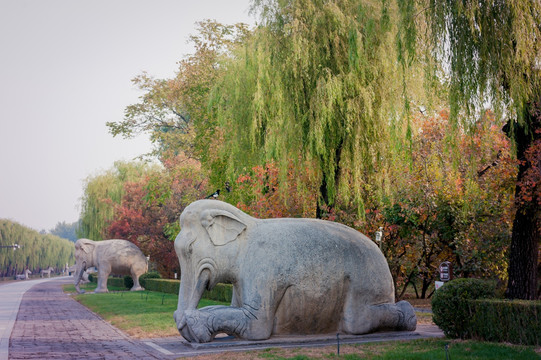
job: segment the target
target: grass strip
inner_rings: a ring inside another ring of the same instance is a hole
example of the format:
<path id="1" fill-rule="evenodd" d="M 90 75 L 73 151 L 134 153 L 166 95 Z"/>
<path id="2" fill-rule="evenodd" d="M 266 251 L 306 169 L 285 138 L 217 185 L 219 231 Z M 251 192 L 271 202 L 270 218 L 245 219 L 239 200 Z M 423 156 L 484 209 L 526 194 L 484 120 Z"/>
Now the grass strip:
<path id="1" fill-rule="evenodd" d="M 513 359 L 520 360 L 541 359 L 541 348 L 537 347 L 472 341 L 441 339 L 420 339 L 422 340 L 372 343 L 353 345 L 341 344 L 340 349 L 340 357 L 336 353 L 336 346 L 286 349 L 272 348 L 259 351 L 238 352 L 199 356 L 195 359 L 205 360 L 224 359 L 265 359 L 274 360 L 291 359 L 298 360 L 321 359 L 342 359 L 355 360 L 359 359 L 412 360 L 444 359 L 463 360 L 488 360 Z M 110 293 L 102 294 L 92 294 L 97 284 L 87 284 L 80 287 L 88 293 L 72 297 L 127 334 L 136 338 L 146 338 L 172 336 L 179 336 L 173 318 L 173 314 L 177 306 L 178 295 L 147 291 L 129 292 L 122 288 L 109 287 Z M 213 305 L 229 305 L 224 303 L 202 299 L 198 307 Z M 64 285 L 64 292 L 75 293 L 74 285 Z"/>
<path id="2" fill-rule="evenodd" d="M 258 351 L 236 352 L 197 356 L 193 359 L 202 360 L 251 360 L 255 359 L 276 360 L 292 359 L 297 360 L 326 359 L 369 360 L 432 360 L 436 359 L 469 360 L 529 360 L 541 358 L 540 350 L 533 347 L 472 341 L 437 339 L 419 339 L 421 340 L 405 341 L 381 342 L 352 345 L 340 345 L 340 356 L 338 356 L 336 346 L 285 349 L 279 348 L 270 348 Z"/>
<path id="3" fill-rule="evenodd" d="M 177 308 L 178 295 L 147 291 L 130 292 L 122 288 L 109 287 L 109 293 L 103 293 L 95 294 L 90 292 L 96 288 L 96 284 L 90 283 L 80 287 L 88 293 L 82 294 L 74 294 L 73 298 L 125 333 L 135 338 L 145 338 L 175 336 L 179 335 L 172 315 Z M 226 303 L 203 299 L 199 302 L 199 307 L 214 305 L 230 305 Z M 68 293 L 75 293 L 74 285 L 64 285 L 64 291 Z"/>

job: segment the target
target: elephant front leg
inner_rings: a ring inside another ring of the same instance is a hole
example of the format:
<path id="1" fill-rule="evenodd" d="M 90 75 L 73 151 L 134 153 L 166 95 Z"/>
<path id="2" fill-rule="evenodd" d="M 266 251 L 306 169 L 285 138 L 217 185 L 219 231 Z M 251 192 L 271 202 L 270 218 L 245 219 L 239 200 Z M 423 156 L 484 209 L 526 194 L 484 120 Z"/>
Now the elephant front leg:
<path id="1" fill-rule="evenodd" d="M 265 339 L 271 336 L 272 325 L 265 321 L 266 316 L 258 316 L 257 309 L 245 305 L 241 307 L 215 306 L 206 307 L 199 310 L 189 310 L 185 311 L 179 325 L 179 331 L 185 339 L 191 342 L 208 342 L 212 340 L 215 335 L 222 332 L 242 338 L 253 340 Z"/>
<path id="2" fill-rule="evenodd" d="M 97 286 L 94 292 L 97 293 L 104 293 L 108 292 L 107 283 L 108 278 L 109 274 L 108 272 L 106 273 L 101 273 L 99 270 L 98 272 L 98 279 Z"/>

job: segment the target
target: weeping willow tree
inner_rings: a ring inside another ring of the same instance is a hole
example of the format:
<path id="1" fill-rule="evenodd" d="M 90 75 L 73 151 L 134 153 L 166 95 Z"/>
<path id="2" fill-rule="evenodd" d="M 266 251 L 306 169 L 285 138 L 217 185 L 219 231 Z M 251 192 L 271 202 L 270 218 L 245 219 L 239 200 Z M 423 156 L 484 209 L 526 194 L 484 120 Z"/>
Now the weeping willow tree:
<path id="1" fill-rule="evenodd" d="M 0 248 L 0 276 L 12 276 L 23 273 L 24 269 L 29 269 L 33 274 L 37 274 L 40 270 L 48 268 L 49 266 L 53 267 L 58 271 L 64 268 L 66 263 L 70 264 L 74 262 L 74 246 L 69 240 L 49 234 L 41 234 L 36 231 L 9 220 L 0 219 L 0 245 L 6 246 L 17 244 L 21 247 L 15 250 L 10 248 Z"/>
<path id="2" fill-rule="evenodd" d="M 538 199 L 522 196 L 521 186 L 532 165 L 525 161 L 526 152 L 541 136 L 541 121 L 538 115 L 541 103 L 541 3 L 537 0 L 466 0 L 462 1 L 448 0 L 401 0 L 400 12 L 402 21 L 400 29 L 404 37 L 402 53 L 414 54 L 420 44 L 430 44 L 430 54 L 441 63 L 440 79 L 448 86 L 452 120 L 463 119 L 466 127 L 477 111 L 488 104 L 498 110 L 499 115 L 508 118 L 504 130 L 514 143 L 517 158 L 520 162 L 515 193 L 516 211 L 513 226 L 509 260 L 507 298 L 536 299 L 538 248 L 540 239 L 541 215 Z"/>
<path id="3" fill-rule="evenodd" d="M 116 161 L 113 168 L 101 173 L 87 178 L 84 185 L 83 196 L 81 200 L 81 207 L 80 222 L 77 232 L 77 236 L 87 238 L 98 241 L 103 239 L 110 222 L 113 218 L 115 213 L 115 207 L 120 204 L 124 193 L 124 184 L 129 181 L 135 181 L 153 169 L 144 163 L 132 162 L 133 163 Z"/>
<path id="4" fill-rule="evenodd" d="M 219 59 L 229 56 L 229 49 L 242 42 L 249 34 L 247 25 L 240 23 L 233 25 L 224 25 L 212 20 L 206 20 L 196 23 L 196 34 L 190 36 L 189 40 L 196 52 L 186 56 L 178 63 L 179 67 L 175 77 L 170 79 L 154 79 L 145 72 L 132 80 L 133 84 L 143 91 L 138 103 L 126 106 L 124 120 L 106 123 L 112 136 L 120 135 L 127 139 L 141 133 L 148 133 L 156 148 L 151 154 L 163 161 L 182 152 L 191 158 L 205 160 L 209 150 L 208 139 L 212 139 L 213 126 L 209 126 L 207 111 L 208 95 L 215 82 L 221 77 L 224 69 L 218 65 Z M 197 124 L 197 134 L 193 129 Z"/>
<path id="5" fill-rule="evenodd" d="M 216 88 L 211 103 L 213 114 L 221 130 L 217 135 L 218 155 L 213 165 L 215 172 L 231 178 L 253 165 L 271 159 L 276 160 L 284 171 L 291 160 L 298 161 L 298 166 L 313 164 L 317 168 L 318 198 L 317 217 L 337 204 L 356 210 L 362 217 L 365 195 L 386 160 L 388 139 L 394 131 L 402 132 L 402 118 L 407 118 L 403 89 L 416 82 L 420 88 L 423 80 L 413 76 L 403 77 L 395 42 L 396 26 L 396 4 L 385 1 L 354 1 L 294 0 L 288 1 L 256 0 L 253 8 L 260 16 L 261 22 L 248 43 L 227 65 L 228 73 Z"/>

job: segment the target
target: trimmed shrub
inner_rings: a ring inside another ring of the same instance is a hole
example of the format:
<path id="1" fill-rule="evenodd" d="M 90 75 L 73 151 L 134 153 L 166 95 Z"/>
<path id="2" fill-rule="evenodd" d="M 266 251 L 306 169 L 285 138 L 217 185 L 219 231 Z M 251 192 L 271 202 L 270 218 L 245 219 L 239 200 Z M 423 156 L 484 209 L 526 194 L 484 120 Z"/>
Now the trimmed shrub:
<path id="1" fill-rule="evenodd" d="M 145 281 L 145 289 L 151 291 L 161 292 L 174 294 L 177 295 L 179 294 L 180 280 L 147 278 Z M 202 298 L 218 301 L 225 302 L 231 302 L 232 296 L 232 290 L 233 288 L 231 284 L 217 284 L 212 291 L 205 291 L 202 296 Z"/>
<path id="2" fill-rule="evenodd" d="M 160 273 L 156 271 L 152 271 L 141 275 L 139 278 L 140 285 L 145 288 L 147 287 L 146 284 L 146 279 L 160 279 L 161 277 Z"/>
<path id="3" fill-rule="evenodd" d="M 219 283 L 210 291 L 207 290 L 203 293 L 202 298 L 218 301 L 224 302 L 228 302 L 230 303 L 232 299 L 232 295 L 233 287 L 231 284 L 223 284 Z"/>
<path id="4" fill-rule="evenodd" d="M 108 286 L 121 287 L 125 287 L 125 285 L 124 278 L 113 277 L 109 277 L 107 281 Z"/>
<path id="5" fill-rule="evenodd" d="M 171 279 L 147 278 L 145 281 L 145 286 L 144 286 L 146 290 L 174 294 L 178 295 L 179 291 L 180 281 L 178 280 Z"/>
<path id="6" fill-rule="evenodd" d="M 125 275 L 123 278 L 124 282 L 124 286 L 128 289 L 131 289 L 133 287 L 134 283 L 132 277 L 128 275 Z"/>
<path id="7" fill-rule="evenodd" d="M 479 279 L 460 278 L 448 282 L 435 292 L 431 301 L 433 314 L 433 322 L 440 327 L 446 336 L 453 338 L 471 338 L 471 334 L 470 323 L 472 315 L 468 302 L 470 300 L 489 298 L 494 297 L 495 289 L 493 284 Z"/>
<path id="8" fill-rule="evenodd" d="M 473 315 L 470 324 L 471 333 L 473 338 L 487 341 L 498 342 L 506 342 L 524 345 L 534 345 L 539 346 L 541 343 L 541 301 L 486 299 L 484 300 L 469 300 L 468 303 Z"/>

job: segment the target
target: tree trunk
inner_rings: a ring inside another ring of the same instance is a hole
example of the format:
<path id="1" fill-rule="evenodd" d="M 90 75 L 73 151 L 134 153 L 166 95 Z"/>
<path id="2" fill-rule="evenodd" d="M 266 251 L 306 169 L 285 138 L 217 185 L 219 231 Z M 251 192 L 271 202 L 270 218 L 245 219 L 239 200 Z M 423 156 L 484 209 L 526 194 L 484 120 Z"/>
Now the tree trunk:
<path id="1" fill-rule="evenodd" d="M 507 290 L 505 294 L 506 298 L 532 300 L 537 298 L 537 273 L 538 251 L 540 236 L 540 214 L 535 199 L 528 203 L 516 201 L 516 212 L 513 224 L 509 258 Z M 515 191 L 515 200 L 519 199 L 521 189 L 518 184 L 523 180 L 530 165 L 525 161 L 525 153 L 539 135 L 535 133 L 541 126 L 540 118 L 536 115 L 534 110 L 539 107 L 539 103 L 530 103 L 530 108 L 525 115 L 524 124 L 516 125 L 514 131 L 510 131 L 511 127 L 509 123 L 504 127 L 504 131 L 515 141 L 517 152 L 517 158 L 520 162 L 517 177 L 517 185 Z"/>
<path id="2" fill-rule="evenodd" d="M 508 276 L 508 286 L 505 294 L 508 299 L 523 299 L 534 300 L 537 296 L 537 276 L 538 244 L 540 237 L 539 227 L 537 223 L 534 209 L 531 206 L 527 209 L 517 209 L 513 225 L 512 235 L 509 259 Z"/>
<path id="3" fill-rule="evenodd" d="M 329 192 L 329 186 L 325 172 L 323 170 L 323 175 L 322 182 L 320 186 L 319 193 L 320 198 L 317 202 L 316 209 L 316 218 L 320 219 L 327 214 L 334 204 L 335 199 L 330 199 Z M 336 197 L 337 190 L 335 190 L 338 186 L 341 171 L 340 167 L 342 148 L 343 141 L 341 140 L 338 145 L 335 149 L 335 157 L 336 167 L 334 175 L 334 188 L 333 190 Z M 320 159 L 321 163 L 324 163 L 323 159 Z M 321 204 L 322 202 L 325 209 L 322 208 Z"/>
<path id="4" fill-rule="evenodd" d="M 327 188 L 327 184 L 325 174 L 323 174 L 323 177 L 321 185 L 320 184 L 319 194 L 321 198 L 317 200 L 316 207 L 316 218 L 318 219 L 322 219 L 324 214 L 324 212 L 321 204 L 324 203 L 323 207 L 327 207 L 326 206 L 329 202 Z"/>

